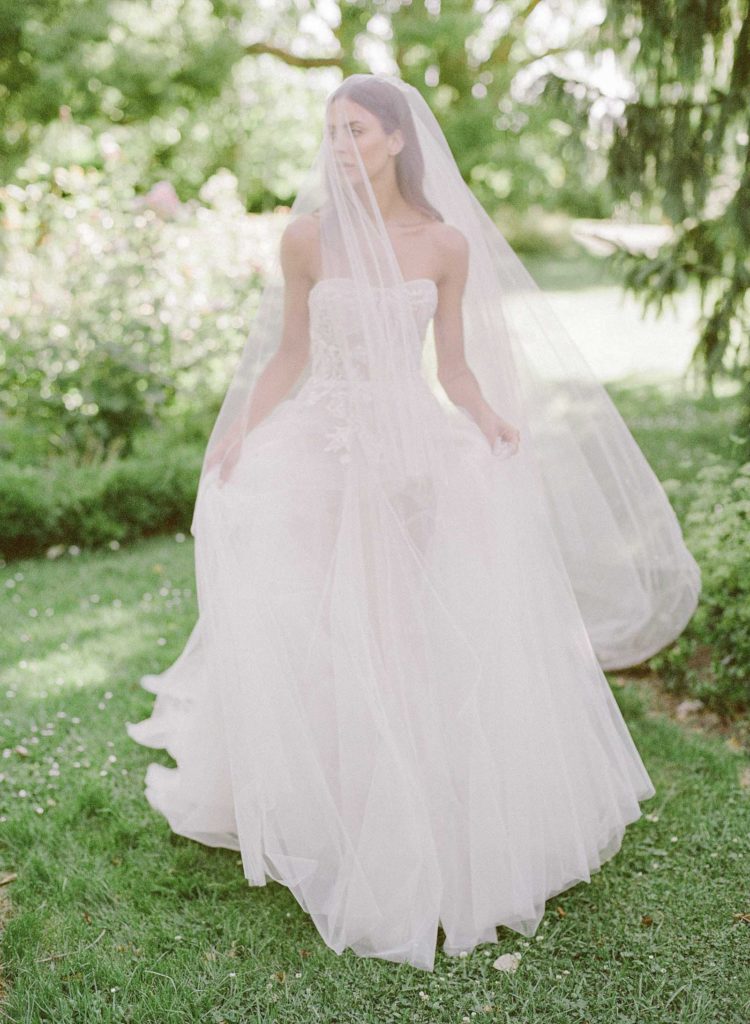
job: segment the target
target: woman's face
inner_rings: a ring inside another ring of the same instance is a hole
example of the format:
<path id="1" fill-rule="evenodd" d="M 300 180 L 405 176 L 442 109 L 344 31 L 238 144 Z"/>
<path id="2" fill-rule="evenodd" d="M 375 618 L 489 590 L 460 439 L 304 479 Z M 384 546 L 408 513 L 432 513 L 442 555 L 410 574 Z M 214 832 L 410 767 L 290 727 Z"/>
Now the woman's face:
<path id="1" fill-rule="evenodd" d="M 402 147 L 401 132 L 397 130 L 390 134 L 386 134 L 378 118 L 372 113 L 352 100 L 342 97 L 333 101 L 328 112 L 326 129 L 337 163 L 354 182 L 359 176 L 359 167 L 354 147 L 358 152 L 365 172 L 371 181 L 377 178 Z"/>

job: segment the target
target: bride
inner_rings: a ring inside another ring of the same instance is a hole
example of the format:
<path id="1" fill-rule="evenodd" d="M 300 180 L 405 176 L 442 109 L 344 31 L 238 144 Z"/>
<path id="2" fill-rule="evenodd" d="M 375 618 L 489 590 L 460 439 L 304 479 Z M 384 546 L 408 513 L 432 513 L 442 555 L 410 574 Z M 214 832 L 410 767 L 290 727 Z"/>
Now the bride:
<path id="1" fill-rule="evenodd" d="M 248 883 L 287 885 L 330 948 L 433 970 L 438 928 L 444 929 L 443 953 L 454 954 L 497 939 L 498 924 L 530 937 L 539 925 L 548 898 L 589 877 L 620 849 L 625 829 L 655 791 L 603 672 L 640 663 L 680 635 L 696 607 L 701 581 L 667 497 L 619 414 L 512 250 L 463 181 L 438 123 L 420 94 L 395 76 L 356 74 L 346 78 L 327 100 L 324 138 L 291 212 L 250 333 L 207 446 L 192 523 L 199 616 L 182 654 L 166 671 L 140 680 L 156 697 L 150 718 L 126 727 L 133 740 L 169 752 L 177 766 L 148 765 L 145 796 L 178 835 L 239 851 Z"/>

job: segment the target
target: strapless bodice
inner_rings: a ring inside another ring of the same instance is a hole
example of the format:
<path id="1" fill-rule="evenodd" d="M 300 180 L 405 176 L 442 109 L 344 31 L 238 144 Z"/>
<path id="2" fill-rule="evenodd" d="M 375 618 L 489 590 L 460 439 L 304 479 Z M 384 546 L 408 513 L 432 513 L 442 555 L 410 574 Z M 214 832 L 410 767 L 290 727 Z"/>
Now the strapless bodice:
<path id="1" fill-rule="evenodd" d="M 407 395 L 429 405 L 434 400 L 421 371 L 422 348 L 428 323 L 436 311 L 438 292 L 437 282 L 429 278 L 410 279 L 393 286 L 374 287 L 375 308 L 381 330 L 382 360 L 379 348 L 368 353 L 367 339 L 363 337 L 359 289 L 349 277 L 331 277 L 319 280 L 309 291 L 310 374 L 296 398 L 301 404 L 323 412 L 327 421 L 324 451 L 338 454 L 340 462 L 350 461 L 353 432 L 374 461 L 384 457 L 378 432 L 370 418 L 388 417 L 391 405 L 402 403 Z M 408 351 L 403 351 L 401 332 L 405 293 L 417 327 Z M 425 416 L 433 410 L 431 406 L 419 415 Z"/>
<path id="2" fill-rule="evenodd" d="M 319 280 L 311 289 L 308 296 L 310 341 L 311 375 L 317 378 L 340 378 L 345 376 L 341 364 L 340 339 L 344 336 L 355 366 L 357 353 L 364 350 L 356 336 L 362 322 L 354 310 L 348 304 L 357 303 L 359 290 L 350 277 L 331 277 Z M 437 304 L 437 284 L 432 278 L 414 278 L 389 286 L 373 286 L 378 314 L 382 316 L 387 338 L 389 309 L 397 316 L 404 300 L 401 292 L 406 294 L 415 318 L 418 333 L 410 368 L 417 371 L 421 358 L 421 347 L 429 321 L 434 315 Z M 362 366 L 363 379 L 372 375 L 372 366 L 368 371 Z"/>
<path id="3" fill-rule="evenodd" d="M 398 289 L 404 289 L 409 295 L 415 307 L 426 315 L 428 321 L 434 313 L 437 301 L 437 284 L 432 278 L 421 277 L 404 281 L 392 286 L 372 286 L 375 292 L 382 295 L 385 300 Z M 311 318 L 315 319 L 318 311 L 325 302 L 325 296 L 332 294 L 337 298 L 356 298 L 357 289 L 352 286 L 352 279 L 344 277 L 330 277 L 321 279 L 312 286 L 308 296 Z"/>

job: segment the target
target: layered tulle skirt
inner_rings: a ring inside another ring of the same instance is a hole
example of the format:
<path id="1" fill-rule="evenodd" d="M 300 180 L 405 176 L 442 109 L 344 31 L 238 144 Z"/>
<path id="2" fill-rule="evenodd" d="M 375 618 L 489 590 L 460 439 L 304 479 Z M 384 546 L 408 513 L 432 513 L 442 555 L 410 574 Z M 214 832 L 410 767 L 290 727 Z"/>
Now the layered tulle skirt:
<path id="1" fill-rule="evenodd" d="M 141 679 L 156 698 L 150 718 L 127 727 L 133 740 L 169 752 L 177 766 L 148 765 L 145 796 L 175 832 L 208 845 L 238 850 L 250 885 L 276 880 L 290 889 L 329 947 L 433 969 L 438 925 L 445 931 L 444 951 L 453 954 L 496 939 L 499 924 L 531 937 L 545 912 L 545 900 L 591 875 L 620 848 L 625 828 L 655 792 L 594 652 L 547 516 L 526 470 L 527 450 L 503 459 L 493 456 L 479 428 L 458 410 L 449 415 L 425 393 L 425 412 L 446 455 L 442 478 L 391 476 L 362 452 L 354 436 L 337 433 L 329 412 L 303 394 L 280 404 L 248 437 L 228 482 L 209 472 L 198 495 L 193 523 L 199 616 L 181 656 L 164 672 Z"/>

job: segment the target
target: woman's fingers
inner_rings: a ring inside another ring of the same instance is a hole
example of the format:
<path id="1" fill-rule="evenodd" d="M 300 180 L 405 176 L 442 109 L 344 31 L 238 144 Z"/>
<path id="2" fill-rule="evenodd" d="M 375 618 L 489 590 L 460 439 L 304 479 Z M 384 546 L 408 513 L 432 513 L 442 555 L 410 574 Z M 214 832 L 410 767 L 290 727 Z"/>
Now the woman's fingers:
<path id="1" fill-rule="evenodd" d="M 518 429 L 509 424 L 504 423 L 494 441 L 492 448 L 493 454 L 498 455 L 513 455 L 517 453 L 520 442 L 520 433 Z"/>
<path id="2" fill-rule="evenodd" d="M 235 441 L 228 449 L 221 462 L 219 470 L 219 478 L 222 483 L 228 480 L 232 470 L 238 460 L 241 448 L 239 441 Z"/>

